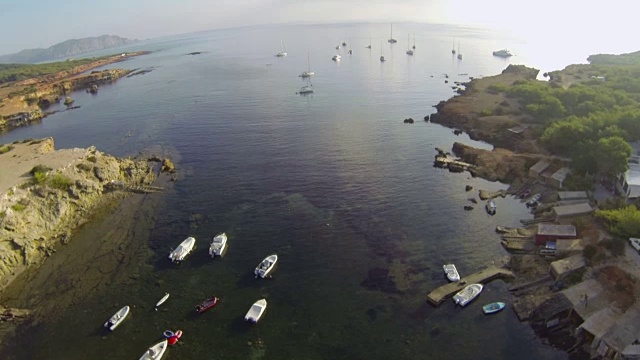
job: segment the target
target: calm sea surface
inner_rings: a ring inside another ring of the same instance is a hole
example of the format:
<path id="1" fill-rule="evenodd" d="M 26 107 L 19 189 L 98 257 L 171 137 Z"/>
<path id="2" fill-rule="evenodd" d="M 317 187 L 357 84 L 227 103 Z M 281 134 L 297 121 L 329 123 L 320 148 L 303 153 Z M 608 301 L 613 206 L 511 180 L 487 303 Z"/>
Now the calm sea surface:
<path id="1" fill-rule="evenodd" d="M 506 255 L 493 228 L 497 225 L 517 226 L 519 219 L 530 217 L 523 204 L 511 198 L 497 199 L 498 215 L 489 218 L 480 205 L 472 212 L 462 210 L 474 192 L 465 193 L 465 185 L 494 190 L 507 186 L 433 168 L 434 147 L 450 148 L 455 140 L 486 148 L 492 147 L 422 120 L 439 101 L 453 96 L 453 82 L 500 73 L 510 62 L 537 65 L 524 41 L 480 29 L 427 25 L 397 24 L 394 28 L 395 45 L 388 44 L 388 24 L 361 25 L 281 26 L 214 31 L 143 42 L 121 51 L 144 49 L 154 53 L 109 66 L 154 70 L 101 87 L 97 97 L 81 92 L 72 95 L 81 109 L 54 114 L 38 124 L 0 136 L 0 144 L 26 138 L 54 137 L 57 148 L 97 146 L 100 150 L 119 156 L 132 155 L 157 143 L 173 150 L 181 178 L 166 195 L 150 237 L 130 239 L 146 245 L 138 259 L 145 264 L 134 276 L 66 306 L 19 335 L 3 359 L 135 359 L 160 338 L 164 329 L 183 329 L 184 337 L 163 357 L 169 359 L 562 359 L 567 356 L 539 342 L 527 324 L 520 324 L 511 308 L 491 317 L 482 315 L 481 305 L 497 300 L 513 301 L 502 281 L 491 282 L 476 301 L 461 309 L 448 300 L 436 309 L 426 303 L 426 293 L 447 282 L 442 273 L 443 263 L 454 262 L 463 276 L 502 260 Z M 168 263 L 167 252 L 189 235 L 198 240 L 196 252 L 178 268 Z M 281 258 L 274 279 L 255 281 L 251 272 L 261 259 L 275 251 Z M 210 261 L 206 253 L 211 236 L 226 230 L 230 248 L 222 260 Z M 101 325 L 114 311 L 127 304 L 134 307 L 129 318 L 112 334 L 101 333 Z M 266 297 L 269 308 L 260 323 L 250 328 L 241 320 L 252 303 Z M 314 95 L 303 97 L 295 93 L 305 83 L 297 76 L 307 68 L 307 53 L 313 72 Z M 213 294 L 224 299 L 219 306 L 201 316 L 193 316 L 193 306 Z M 491 51 L 507 47 L 519 55 L 507 60 L 491 56 Z M 172 296 L 159 312 L 153 312 L 153 304 L 167 291 Z M 406 56 L 407 34 L 415 34 L 415 56 Z M 460 42 L 461 62 L 450 53 L 454 39 Z M 275 58 L 283 41 L 289 57 Z M 11 306 L 28 306 L 15 299 L 2 299 Z M 344 56 L 339 64 L 330 60 L 336 52 Z M 401 123 L 408 116 L 417 120 L 412 126 Z M 341 41 L 347 41 L 347 49 L 334 50 Z"/>

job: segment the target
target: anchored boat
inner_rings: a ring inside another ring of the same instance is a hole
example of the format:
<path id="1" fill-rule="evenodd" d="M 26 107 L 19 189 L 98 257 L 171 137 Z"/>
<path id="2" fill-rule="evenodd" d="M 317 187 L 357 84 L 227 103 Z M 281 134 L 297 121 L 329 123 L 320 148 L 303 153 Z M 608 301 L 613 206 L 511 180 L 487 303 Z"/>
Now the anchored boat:
<path id="1" fill-rule="evenodd" d="M 195 238 L 189 237 L 183 241 L 176 249 L 170 252 L 169 257 L 173 263 L 178 263 L 183 261 L 186 256 L 191 253 L 195 244 Z"/>
<path id="2" fill-rule="evenodd" d="M 483 306 L 483 310 L 484 314 L 493 314 L 498 312 L 504 309 L 505 307 L 505 303 L 501 302 L 495 302 Z"/>
<path id="3" fill-rule="evenodd" d="M 166 339 L 156 344 L 149 348 L 140 358 L 140 360 L 157 360 L 161 359 L 165 352 L 168 346 L 168 342 Z"/>
<path id="4" fill-rule="evenodd" d="M 170 295 L 169 293 L 165 293 L 165 295 L 157 302 L 155 306 L 155 310 L 157 311 L 157 308 L 161 305 L 168 299 Z"/>
<path id="5" fill-rule="evenodd" d="M 456 282 L 460 280 L 460 276 L 454 264 L 445 264 L 447 265 L 443 265 L 443 269 L 449 281 L 454 282 Z"/>
<path id="6" fill-rule="evenodd" d="M 216 306 L 219 301 L 219 298 L 218 298 L 214 296 L 214 297 L 207 299 L 198 305 L 196 307 L 196 312 L 200 313 L 200 314 Z"/>
<path id="7" fill-rule="evenodd" d="M 486 203 L 485 208 L 488 214 L 493 215 L 495 215 L 496 214 L 497 206 L 494 200 L 490 200 Z"/>
<path id="8" fill-rule="evenodd" d="M 257 323 L 264 313 L 266 309 L 267 305 L 266 299 L 260 299 L 253 304 L 245 316 L 245 321 L 248 321 L 253 323 Z"/>
<path id="9" fill-rule="evenodd" d="M 126 317 L 129 314 L 130 308 L 129 306 L 125 306 L 119 310 L 106 322 L 105 321 L 104 327 L 110 329 L 108 330 L 112 331 L 117 327 L 120 325 L 120 324 Z"/>
<path id="10" fill-rule="evenodd" d="M 454 295 L 453 300 L 455 303 L 461 306 L 465 306 L 466 305 L 473 300 L 479 295 L 483 288 L 483 284 L 472 284 L 467 286 L 462 290 Z"/>
<path id="11" fill-rule="evenodd" d="M 215 236 L 214 237 L 211 242 L 209 250 L 209 255 L 213 258 L 215 258 L 215 256 L 223 256 L 223 254 L 226 248 L 227 241 L 228 239 L 226 233 L 223 232 Z"/>
<path id="12" fill-rule="evenodd" d="M 277 262 L 278 258 L 277 254 L 272 254 L 267 257 L 255 268 L 254 273 L 256 277 L 266 278 L 274 269 Z"/>

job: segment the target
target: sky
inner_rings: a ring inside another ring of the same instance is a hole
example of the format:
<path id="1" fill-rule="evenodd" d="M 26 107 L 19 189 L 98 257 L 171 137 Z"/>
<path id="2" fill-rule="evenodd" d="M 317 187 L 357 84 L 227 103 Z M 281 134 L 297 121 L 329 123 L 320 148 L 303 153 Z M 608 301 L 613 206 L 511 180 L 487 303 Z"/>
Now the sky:
<path id="1" fill-rule="evenodd" d="M 594 42 L 620 41 L 636 42 L 640 50 L 640 41 L 631 32 L 640 7 L 640 3 L 632 0 L 543 0 L 529 1 L 507 0 L 108 0 L 102 1 L 80 0 L 0 0 L 0 54 L 7 54 L 30 48 L 48 47 L 68 39 L 110 34 L 135 39 L 144 39 L 200 31 L 252 25 L 288 23 L 336 23 L 354 21 L 387 22 L 426 22 L 488 27 L 508 31 L 523 38 L 534 37 L 551 41 L 585 41 Z"/>

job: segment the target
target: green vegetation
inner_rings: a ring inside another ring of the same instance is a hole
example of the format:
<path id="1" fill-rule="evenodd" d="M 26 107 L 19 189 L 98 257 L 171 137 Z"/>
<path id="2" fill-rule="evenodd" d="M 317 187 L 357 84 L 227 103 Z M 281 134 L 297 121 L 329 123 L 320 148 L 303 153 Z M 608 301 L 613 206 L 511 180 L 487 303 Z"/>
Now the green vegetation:
<path id="1" fill-rule="evenodd" d="M 0 220 L 2 220 L 6 215 L 6 211 L 4 210 L 2 211 L 0 211 Z"/>
<path id="2" fill-rule="evenodd" d="M 29 172 L 30 175 L 35 176 L 36 173 L 42 173 L 46 174 L 47 172 L 52 170 L 51 168 L 43 165 L 37 165 L 33 167 Z"/>
<path id="3" fill-rule="evenodd" d="M 610 233 L 617 235 L 625 239 L 631 237 L 640 237 L 640 211 L 633 205 L 632 205 L 616 210 L 596 210 L 596 217 L 603 219 L 607 225 Z"/>
<path id="4" fill-rule="evenodd" d="M 11 98 L 18 96 L 25 96 L 35 92 L 37 89 L 34 85 L 30 85 L 32 86 L 25 87 L 19 90 L 14 91 L 9 93 L 6 97 Z"/>
<path id="5" fill-rule="evenodd" d="M 78 66 L 87 64 L 97 60 L 97 58 L 91 58 L 87 59 L 83 59 L 39 64 L 0 64 L 0 84 L 19 81 L 39 76 L 52 74 L 62 71 L 67 71 Z"/>
<path id="6" fill-rule="evenodd" d="M 618 55 L 604 54 L 598 54 L 589 56 L 587 59 L 591 64 L 598 64 L 621 65 L 640 65 L 640 51 L 632 53 Z"/>
<path id="7" fill-rule="evenodd" d="M 627 143 L 640 140 L 640 52 L 634 55 L 634 65 L 571 65 L 561 75 L 566 79 L 587 79 L 568 81 L 573 84 L 566 88 L 561 86 L 559 74 L 554 75 L 551 83 L 533 80 L 517 81 L 505 92 L 506 96 L 518 100 L 524 113 L 530 115 L 531 121 L 541 131 L 540 142 L 554 154 L 571 157 L 573 161 L 573 168 L 580 174 L 601 172 L 616 175 L 627 170 L 627 162 L 632 150 Z M 502 91 L 501 87 L 493 86 L 490 91 Z"/>
<path id="8" fill-rule="evenodd" d="M 93 163 L 96 163 L 97 161 L 97 160 L 96 156 L 93 155 L 88 157 L 87 156 L 87 160 Z"/>
<path id="9" fill-rule="evenodd" d="M 56 174 L 50 178 L 48 182 L 49 186 L 56 189 L 63 190 L 68 190 L 71 186 L 73 183 L 70 179 L 60 174 Z"/>
<path id="10" fill-rule="evenodd" d="M 40 185 L 45 183 L 47 179 L 47 173 L 53 169 L 43 165 L 37 165 L 31 169 L 29 173 L 33 176 L 31 183 L 34 184 Z"/>
<path id="11" fill-rule="evenodd" d="M 18 203 L 11 206 L 11 208 L 15 211 L 19 211 L 17 212 L 23 211 L 26 207 L 27 206 L 20 203 Z"/>
<path id="12" fill-rule="evenodd" d="M 3 154 L 8 152 L 14 149 L 14 147 L 10 145 L 0 145 L 0 154 Z"/>

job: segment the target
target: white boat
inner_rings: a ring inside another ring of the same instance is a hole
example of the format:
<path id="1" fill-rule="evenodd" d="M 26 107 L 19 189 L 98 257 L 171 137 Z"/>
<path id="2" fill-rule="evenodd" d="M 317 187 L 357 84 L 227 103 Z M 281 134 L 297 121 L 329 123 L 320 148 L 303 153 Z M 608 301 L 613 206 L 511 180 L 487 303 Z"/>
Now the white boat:
<path id="1" fill-rule="evenodd" d="M 407 38 L 408 48 L 406 52 L 407 55 L 414 55 L 414 51 L 410 48 L 409 47 L 409 35 L 408 33 Z"/>
<path id="2" fill-rule="evenodd" d="M 195 244 L 195 238 L 189 237 L 183 241 L 176 249 L 171 251 L 169 255 L 169 259 L 173 262 L 179 263 L 184 260 L 187 255 L 192 251 Z"/>
<path id="3" fill-rule="evenodd" d="M 493 50 L 493 55 L 499 57 L 508 58 L 506 57 L 510 57 L 513 55 L 508 51 L 510 50 L 504 49 L 500 49 L 502 50 L 494 51 Z"/>
<path id="4" fill-rule="evenodd" d="M 383 54 L 383 50 L 382 43 L 381 44 L 381 53 L 380 60 L 381 62 L 385 62 L 386 60 Z"/>
<path id="5" fill-rule="evenodd" d="M 266 309 L 267 305 L 267 303 L 266 299 L 260 299 L 253 304 L 245 316 L 245 321 L 248 321 L 253 323 L 257 323 L 264 313 Z"/>
<path id="6" fill-rule="evenodd" d="M 446 276 L 448 280 L 452 282 L 456 282 L 460 280 L 460 276 L 454 264 L 445 264 L 447 265 L 443 265 L 443 269 Z"/>
<path id="7" fill-rule="evenodd" d="M 255 268 L 254 273 L 256 277 L 266 278 L 273 270 L 277 262 L 278 258 L 277 254 L 273 254 L 268 256 Z"/>
<path id="8" fill-rule="evenodd" d="M 459 42 L 458 49 L 458 53 L 457 58 L 460 60 L 462 60 L 462 54 L 460 52 L 460 44 Z"/>
<path id="9" fill-rule="evenodd" d="M 492 215 L 496 214 L 497 206 L 494 200 L 490 200 L 486 203 L 485 208 L 488 214 Z"/>
<path id="10" fill-rule="evenodd" d="M 526 206 L 528 207 L 532 207 L 537 205 L 541 197 L 541 193 L 540 195 L 539 193 L 534 195 L 526 202 Z"/>
<path id="11" fill-rule="evenodd" d="M 299 77 L 306 78 L 313 76 L 315 73 L 310 70 L 310 64 L 309 53 L 308 55 L 308 70 L 303 72 Z"/>
<path id="12" fill-rule="evenodd" d="M 108 330 L 112 331 L 117 327 L 119 326 L 122 321 L 126 318 L 130 311 L 130 307 L 129 306 L 125 306 L 119 310 L 106 322 L 105 321 L 104 327 L 110 329 Z"/>
<path id="13" fill-rule="evenodd" d="M 276 57 L 286 57 L 287 55 L 286 49 L 282 41 L 281 40 L 282 51 L 276 54 Z"/>
<path id="14" fill-rule="evenodd" d="M 467 286 L 462 290 L 454 295 L 453 300 L 455 303 L 461 306 L 465 306 L 479 295 L 483 288 L 483 284 L 472 284 Z"/>
<path id="15" fill-rule="evenodd" d="M 149 348 L 140 358 L 140 360 L 157 360 L 161 359 L 165 352 L 168 346 L 168 340 L 166 339 Z"/>
<path id="16" fill-rule="evenodd" d="M 157 308 L 161 305 L 169 298 L 170 294 L 168 293 L 167 293 L 156 303 L 155 308 L 156 312 L 157 310 Z"/>
<path id="17" fill-rule="evenodd" d="M 225 249 L 226 251 L 226 246 L 228 238 L 226 234 L 226 233 L 223 232 L 215 236 L 214 237 L 210 243 L 209 254 L 212 258 L 215 258 L 215 256 L 223 256 Z"/>
<path id="18" fill-rule="evenodd" d="M 392 43 L 397 43 L 397 40 L 393 38 L 392 31 L 392 23 L 391 26 L 390 39 L 388 39 L 388 42 L 394 44 Z"/>
<path id="19" fill-rule="evenodd" d="M 306 85 L 302 87 L 301 88 L 298 92 L 298 94 L 302 94 L 302 95 L 314 93 L 314 91 L 313 87 L 311 83 L 308 84 L 310 85 Z"/>
<path id="20" fill-rule="evenodd" d="M 455 45 L 455 39 L 453 42 L 452 49 L 451 53 L 454 54 L 456 54 Z"/>
<path id="21" fill-rule="evenodd" d="M 337 54 L 333 56 L 332 59 L 332 60 L 337 62 L 341 60 L 341 56 L 338 54 Z"/>

